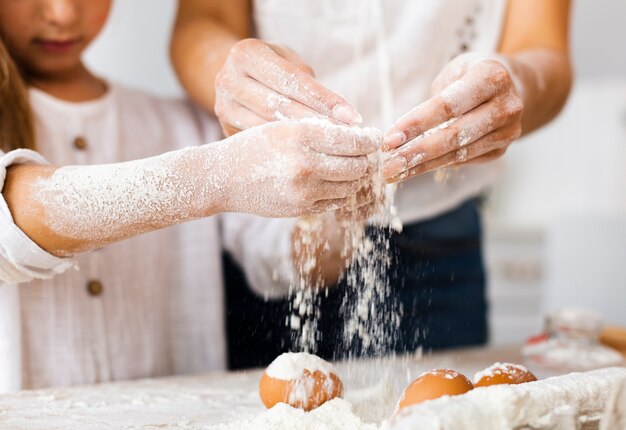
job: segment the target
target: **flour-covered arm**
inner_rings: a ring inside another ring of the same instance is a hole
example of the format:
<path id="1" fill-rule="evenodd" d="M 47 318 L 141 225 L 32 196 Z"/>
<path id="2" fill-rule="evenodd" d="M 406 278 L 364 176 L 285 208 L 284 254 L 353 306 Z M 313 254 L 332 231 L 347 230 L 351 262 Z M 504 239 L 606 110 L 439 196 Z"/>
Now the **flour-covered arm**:
<path id="1" fill-rule="evenodd" d="M 139 234 L 182 222 L 223 212 L 243 212 L 270 217 L 290 217 L 322 212 L 345 206 L 349 198 L 355 194 L 368 170 L 367 155 L 376 149 L 377 143 L 348 129 L 315 123 L 278 122 L 251 129 L 223 141 L 167 153 L 152 158 L 105 165 L 60 167 L 40 164 L 16 164 L 8 167 L 2 192 L 15 225 L 39 246 L 52 254 L 62 257 L 89 250 Z"/>

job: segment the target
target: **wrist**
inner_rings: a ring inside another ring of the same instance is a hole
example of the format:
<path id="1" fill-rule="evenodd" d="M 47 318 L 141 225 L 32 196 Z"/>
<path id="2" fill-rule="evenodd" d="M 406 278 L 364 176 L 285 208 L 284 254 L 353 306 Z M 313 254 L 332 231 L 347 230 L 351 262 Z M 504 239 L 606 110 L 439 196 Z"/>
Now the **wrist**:
<path id="1" fill-rule="evenodd" d="M 516 54 L 512 54 L 510 55 L 498 55 L 501 63 L 509 73 L 510 76 L 517 94 L 522 100 L 526 104 L 529 98 L 534 96 L 536 93 L 537 81 L 539 77 L 536 71 L 527 64 L 520 60 Z"/>
<path id="2" fill-rule="evenodd" d="M 546 48 L 538 48 L 518 52 L 507 56 L 514 72 L 523 89 L 521 94 L 518 94 L 523 101 L 525 113 L 523 118 L 525 133 L 534 130 L 556 116 L 565 103 L 571 87 L 572 79 L 571 66 L 567 54 Z"/>
<path id="3" fill-rule="evenodd" d="M 231 176 L 230 169 L 230 163 L 226 161 L 228 146 L 219 142 L 183 150 L 184 154 L 180 162 L 180 168 L 185 177 L 187 198 L 189 206 L 189 214 L 192 219 L 211 216 L 219 213 L 232 211 L 230 196 L 232 192 L 230 181 Z"/>
<path id="4" fill-rule="evenodd" d="M 240 208 L 238 204 L 241 198 L 241 190 L 238 186 L 238 179 L 244 175 L 237 173 L 237 145 L 233 144 L 232 139 L 227 139 L 207 145 L 206 152 L 206 160 L 204 168 L 207 176 L 207 186 L 214 188 L 213 196 L 216 198 L 213 201 L 214 213 L 231 212 L 239 212 Z"/>

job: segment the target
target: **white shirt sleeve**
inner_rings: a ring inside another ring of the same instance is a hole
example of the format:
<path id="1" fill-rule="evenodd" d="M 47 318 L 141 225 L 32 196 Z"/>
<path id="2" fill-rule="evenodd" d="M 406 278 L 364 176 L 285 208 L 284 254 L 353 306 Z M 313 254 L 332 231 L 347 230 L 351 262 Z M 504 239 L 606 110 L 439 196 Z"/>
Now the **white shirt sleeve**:
<path id="1" fill-rule="evenodd" d="M 297 220 L 293 218 L 272 219 L 237 213 L 229 213 L 221 215 L 223 246 L 241 267 L 252 290 L 262 297 L 275 298 L 287 295 L 289 291 L 289 287 L 295 273 L 292 255 L 292 236 Z"/>
<path id="2" fill-rule="evenodd" d="M 0 281 L 12 284 L 26 282 L 36 279 L 48 279 L 76 265 L 73 260 L 56 257 L 46 252 L 30 239 L 15 223 L 3 195 L 0 193 Z M 7 168 L 11 165 L 24 163 L 47 164 L 46 160 L 36 152 L 24 149 L 19 149 L 6 153 L 0 151 L 0 189 L 4 188 Z"/>

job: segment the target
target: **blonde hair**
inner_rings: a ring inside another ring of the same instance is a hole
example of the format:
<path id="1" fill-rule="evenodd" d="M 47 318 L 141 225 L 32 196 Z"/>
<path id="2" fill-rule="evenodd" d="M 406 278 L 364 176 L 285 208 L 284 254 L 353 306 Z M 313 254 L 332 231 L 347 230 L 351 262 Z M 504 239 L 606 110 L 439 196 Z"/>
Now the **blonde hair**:
<path id="1" fill-rule="evenodd" d="M 0 40 L 0 149 L 6 152 L 19 148 L 23 148 L 34 149 L 35 143 L 34 130 L 32 116 L 27 96 L 26 87 L 15 64 L 1 39 Z"/>

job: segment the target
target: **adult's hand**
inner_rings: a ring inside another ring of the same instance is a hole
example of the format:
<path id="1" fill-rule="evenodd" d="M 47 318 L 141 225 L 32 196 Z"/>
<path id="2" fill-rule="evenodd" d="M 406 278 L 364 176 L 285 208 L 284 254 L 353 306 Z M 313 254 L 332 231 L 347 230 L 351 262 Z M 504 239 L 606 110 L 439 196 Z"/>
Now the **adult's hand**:
<path id="1" fill-rule="evenodd" d="M 232 48 L 224 65 L 217 75 L 215 83 L 216 93 L 215 112 L 227 136 L 249 128 L 280 119 L 298 119 L 311 117 L 324 118 L 339 123 L 353 125 L 361 122 L 361 117 L 347 101 L 322 85 L 314 77 L 313 70 L 309 67 L 292 51 L 286 48 L 271 45 L 255 39 L 246 39 L 239 42 Z"/>
<path id="2" fill-rule="evenodd" d="M 517 91 L 513 76 L 504 62 L 495 57 L 478 57 L 473 53 L 458 57 L 446 66 L 435 80 L 431 88 L 432 97 L 400 118 L 386 133 L 383 148 L 388 151 L 383 174 L 392 183 L 440 168 L 449 166 L 490 161 L 503 155 L 510 144 L 521 135 L 524 104 Z"/>

